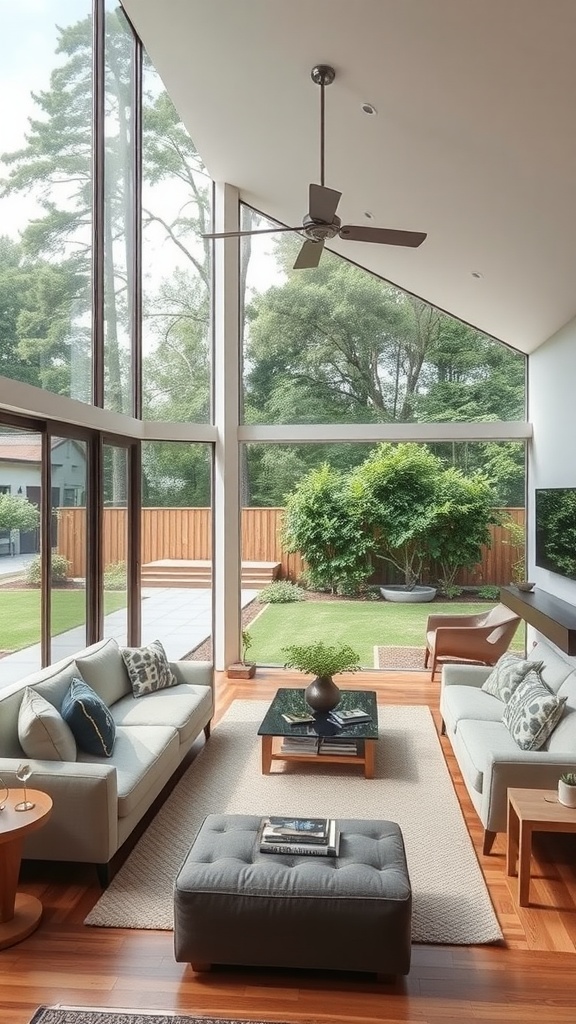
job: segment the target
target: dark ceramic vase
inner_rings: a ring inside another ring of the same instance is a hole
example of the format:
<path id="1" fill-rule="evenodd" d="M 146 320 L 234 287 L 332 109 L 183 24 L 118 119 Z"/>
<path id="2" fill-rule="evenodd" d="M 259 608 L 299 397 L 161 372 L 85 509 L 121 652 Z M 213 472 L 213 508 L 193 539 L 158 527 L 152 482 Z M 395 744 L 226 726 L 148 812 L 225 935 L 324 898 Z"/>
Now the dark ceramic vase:
<path id="1" fill-rule="evenodd" d="M 305 690 L 305 697 L 307 704 L 311 707 L 313 711 L 322 712 L 327 712 L 333 709 L 340 702 L 340 691 L 334 682 L 331 676 L 325 676 L 321 677 L 315 677 Z"/>

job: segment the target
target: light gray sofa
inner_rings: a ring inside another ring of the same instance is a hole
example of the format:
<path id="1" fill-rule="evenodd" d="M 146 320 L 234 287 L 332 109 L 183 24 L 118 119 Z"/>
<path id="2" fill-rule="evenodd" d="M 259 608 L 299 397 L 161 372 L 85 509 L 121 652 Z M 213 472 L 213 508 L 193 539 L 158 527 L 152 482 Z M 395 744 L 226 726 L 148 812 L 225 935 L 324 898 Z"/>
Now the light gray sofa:
<path id="1" fill-rule="evenodd" d="M 467 789 L 484 828 L 484 853 L 489 853 L 497 833 L 507 831 L 507 788 L 525 788 L 556 789 L 559 777 L 563 772 L 576 770 L 576 667 L 545 641 L 539 641 L 529 652 L 527 659 L 543 663 L 541 674 L 543 680 L 558 696 L 567 698 L 564 712 L 560 721 L 541 750 L 525 751 L 519 748 L 502 720 L 503 702 L 480 688 L 493 669 L 486 667 L 463 665 L 444 665 L 442 672 L 440 706 L 443 726 L 452 746 Z"/>
<path id="2" fill-rule="evenodd" d="M 0 691 L 0 776 L 8 787 L 22 787 L 14 775 L 21 761 L 29 762 L 33 773 L 28 786 L 47 792 L 53 800 L 53 812 L 45 827 L 29 836 L 25 843 L 23 857 L 32 859 L 92 862 L 98 866 L 101 880 L 106 881 L 108 863 L 133 830 L 176 770 L 203 729 L 208 739 L 214 708 L 213 667 L 207 662 L 173 662 L 170 666 L 179 684 L 135 699 L 119 648 L 115 640 L 109 639 L 96 644 L 17 683 Z M 116 739 L 111 757 L 97 757 L 78 750 L 77 761 L 32 760 L 23 753 L 18 736 L 18 714 L 25 687 L 32 687 L 58 709 L 74 675 L 79 675 L 95 690 L 109 708 L 116 725 Z"/>

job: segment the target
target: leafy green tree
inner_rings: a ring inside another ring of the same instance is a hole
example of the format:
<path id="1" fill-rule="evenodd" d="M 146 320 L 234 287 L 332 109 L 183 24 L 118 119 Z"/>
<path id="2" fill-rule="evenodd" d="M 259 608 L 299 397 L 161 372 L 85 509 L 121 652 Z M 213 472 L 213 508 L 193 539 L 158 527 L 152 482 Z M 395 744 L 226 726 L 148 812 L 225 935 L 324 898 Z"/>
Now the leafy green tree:
<path id="1" fill-rule="evenodd" d="M 440 583 L 442 591 L 449 595 L 455 583 L 456 576 L 461 569 L 471 569 L 480 561 L 482 546 L 491 547 L 489 524 L 499 522 L 499 516 L 493 512 L 494 493 L 487 479 L 477 474 L 467 478 L 458 470 L 451 467 L 444 470 L 438 477 L 435 499 L 435 513 L 434 522 L 427 539 L 428 555 L 440 565 Z"/>
<path id="2" fill-rule="evenodd" d="M 439 478 L 442 472 L 441 461 L 424 446 L 415 444 L 380 444 L 352 475 L 354 483 L 367 497 L 366 519 L 374 535 L 377 557 L 393 565 L 401 575 L 405 586 L 411 589 L 416 583 L 429 556 L 428 540 L 437 518 L 436 498 Z"/>
<path id="3" fill-rule="evenodd" d="M 311 471 L 300 482 L 286 502 L 283 526 L 283 543 L 287 551 L 300 551 L 306 563 L 305 580 L 312 589 L 338 591 L 355 589 L 370 576 L 373 541 L 365 526 L 366 505 L 362 486 L 354 481 L 348 481 L 326 464 Z"/>
<path id="4" fill-rule="evenodd" d="M 36 528 L 39 523 L 39 512 L 37 506 L 23 498 L 8 494 L 0 494 L 0 529 L 28 531 Z"/>

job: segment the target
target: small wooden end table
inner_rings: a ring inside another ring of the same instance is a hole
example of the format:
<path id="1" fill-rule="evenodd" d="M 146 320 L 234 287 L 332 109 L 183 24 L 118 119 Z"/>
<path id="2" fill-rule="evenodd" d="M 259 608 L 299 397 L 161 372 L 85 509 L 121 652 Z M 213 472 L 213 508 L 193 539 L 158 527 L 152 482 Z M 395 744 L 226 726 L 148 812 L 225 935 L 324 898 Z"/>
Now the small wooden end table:
<path id="1" fill-rule="evenodd" d="M 375 691 L 342 690 L 338 708 L 345 709 L 360 708 L 370 716 L 368 721 L 347 724 L 341 729 L 330 721 L 328 713 L 313 713 L 313 723 L 292 726 L 283 719 L 283 713 L 296 713 L 311 712 L 305 701 L 305 689 L 281 688 L 276 693 L 258 730 L 261 740 L 261 760 L 262 774 L 270 774 L 273 763 L 280 762 L 326 763 L 360 765 L 363 769 L 365 779 L 374 778 L 375 762 L 375 745 L 378 738 L 378 717 Z M 306 752 L 282 750 L 282 742 L 285 738 L 302 738 L 311 739 L 312 750 Z M 356 744 L 355 754 L 343 754 L 334 749 L 324 751 L 322 741 L 331 739 Z"/>
<path id="2" fill-rule="evenodd" d="M 18 883 L 24 838 L 27 834 L 40 828 L 47 822 L 52 810 L 52 800 L 48 795 L 40 791 L 32 790 L 27 787 L 26 791 L 28 799 L 36 805 L 31 810 L 19 812 L 15 810 L 15 804 L 23 799 L 23 789 L 10 789 L 4 808 L 0 813 L 0 949 L 16 944 L 28 936 L 37 928 L 41 918 L 43 909 L 41 902 L 36 897 L 16 892 Z"/>
<path id="3" fill-rule="evenodd" d="M 518 905 L 525 907 L 529 906 L 530 866 L 532 847 L 532 837 L 534 832 L 576 833 L 576 809 L 566 807 L 558 801 L 557 790 L 522 789 L 510 788 L 508 792 L 507 858 L 506 869 L 508 877 L 518 874 Z"/>

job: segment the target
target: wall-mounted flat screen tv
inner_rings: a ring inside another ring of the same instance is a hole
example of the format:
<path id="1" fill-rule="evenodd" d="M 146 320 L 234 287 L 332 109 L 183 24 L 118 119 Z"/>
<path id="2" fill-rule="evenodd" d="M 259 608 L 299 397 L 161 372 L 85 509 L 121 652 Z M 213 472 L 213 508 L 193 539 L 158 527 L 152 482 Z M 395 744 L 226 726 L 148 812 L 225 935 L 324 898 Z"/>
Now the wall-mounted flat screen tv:
<path id="1" fill-rule="evenodd" d="M 549 488 L 535 490 L 535 534 L 536 544 L 535 559 L 536 565 L 568 578 L 576 580 L 576 488 Z"/>

